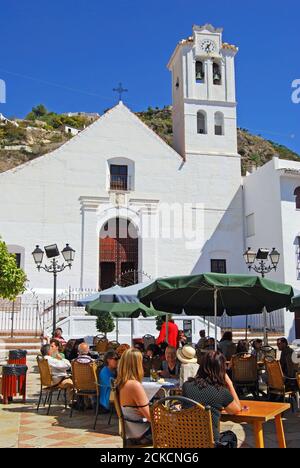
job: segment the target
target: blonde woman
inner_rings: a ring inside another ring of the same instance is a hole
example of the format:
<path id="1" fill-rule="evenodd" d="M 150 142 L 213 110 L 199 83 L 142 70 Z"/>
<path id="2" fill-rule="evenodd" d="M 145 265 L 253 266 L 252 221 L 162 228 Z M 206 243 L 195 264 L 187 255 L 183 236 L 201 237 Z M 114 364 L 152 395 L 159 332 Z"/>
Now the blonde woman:
<path id="1" fill-rule="evenodd" d="M 144 376 L 143 365 L 143 358 L 142 353 L 138 350 L 133 348 L 128 350 L 123 354 L 119 363 L 116 385 L 119 393 L 120 403 L 122 410 L 126 427 L 126 433 L 127 437 L 132 443 L 143 444 L 150 442 L 152 438 L 151 433 L 149 401 L 142 385 L 142 381 Z"/>

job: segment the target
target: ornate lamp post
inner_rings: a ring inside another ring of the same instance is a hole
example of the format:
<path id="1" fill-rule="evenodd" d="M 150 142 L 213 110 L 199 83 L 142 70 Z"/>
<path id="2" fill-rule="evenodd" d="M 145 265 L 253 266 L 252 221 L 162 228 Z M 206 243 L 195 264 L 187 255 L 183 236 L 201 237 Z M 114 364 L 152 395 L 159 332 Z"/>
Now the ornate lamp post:
<path id="1" fill-rule="evenodd" d="M 59 250 L 56 244 L 45 247 L 45 252 L 37 245 L 35 250 L 32 253 L 35 263 L 37 267 L 38 271 L 43 270 L 49 273 L 53 274 L 54 281 L 53 300 L 53 335 L 56 328 L 56 313 L 57 291 L 57 274 L 63 271 L 68 267 L 71 269 L 75 256 L 75 250 L 71 248 L 69 244 L 66 244 L 66 246 L 61 253 L 64 259 L 65 263 L 60 264 L 59 260 L 60 254 Z M 44 253 L 46 253 L 47 258 L 51 259 L 49 265 L 42 265 L 43 261 Z"/>
<path id="2" fill-rule="evenodd" d="M 266 278 L 264 277 L 273 270 L 276 271 L 278 267 L 280 259 L 280 254 L 274 247 L 270 253 L 270 249 L 259 249 L 257 253 L 250 248 L 244 253 L 244 258 L 250 272 L 252 270 L 261 275 L 262 278 Z M 267 328 L 267 312 L 264 307 L 264 344 L 267 345 L 268 343 Z"/>

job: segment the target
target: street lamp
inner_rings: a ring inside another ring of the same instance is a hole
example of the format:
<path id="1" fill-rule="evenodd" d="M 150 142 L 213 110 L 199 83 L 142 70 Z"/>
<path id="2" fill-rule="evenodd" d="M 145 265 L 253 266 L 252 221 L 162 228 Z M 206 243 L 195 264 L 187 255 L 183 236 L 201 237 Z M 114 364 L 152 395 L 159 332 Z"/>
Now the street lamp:
<path id="1" fill-rule="evenodd" d="M 255 252 L 249 247 L 247 251 L 244 254 L 244 258 L 250 272 L 252 270 L 261 275 L 263 279 L 268 273 L 269 273 L 273 270 L 277 270 L 280 259 L 280 254 L 274 247 L 270 253 L 270 249 L 259 249 L 258 252 Z"/>
<path id="2" fill-rule="evenodd" d="M 266 274 L 270 273 L 273 270 L 277 271 L 280 259 L 280 254 L 274 247 L 272 250 L 260 248 L 257 252 L 254 251 L 249 247 L 247 251 L 244 254 L 244 259 L 250 272 L 252 270 L 261 275 L 262 278 L 265 278 Z M 267 315 L 266 308 L 264 308 L 264 344 L 267 345 L 268 343 L 267 328 Z"/>
<path id="3" fill-rule="evenodd" d="M 63 271 L 68 267 L 71 269 L 75 256 L 75 250 L 71 248 L 69 244 L 66 244 L 66 246 L 61 253 L 64 259 L 65 263 L 60 264 L 59 261 L 60 253 L 58 248 L 56 244 L 55 244 L 44 247 L 44 251 L 37 245 L 35 250 L 32 253 L 35 263 L 37 267 L 38 271 L 43 270 L 49 273 L 53 274 L 54 280 L 53 303 L 53 335 L 56 329 L 56 314 L 57 278 L 57 274 Z M 50 264 L 42 266 L 43 262 L 44 252 L 49 260 L 50 258 Z"/>

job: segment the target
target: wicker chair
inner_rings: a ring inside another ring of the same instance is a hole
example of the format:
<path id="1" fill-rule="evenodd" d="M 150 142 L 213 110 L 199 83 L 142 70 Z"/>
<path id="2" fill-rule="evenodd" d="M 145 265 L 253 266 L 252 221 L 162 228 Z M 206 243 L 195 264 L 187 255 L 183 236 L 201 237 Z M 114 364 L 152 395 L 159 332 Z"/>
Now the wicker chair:
<path id="1" fill-rule="evenodd" d="M 154 336 L 149 334 L 146 334 L 142 339 L 145 351 L 146 351 L 149 345 L 151 344 L 155 344 L 156 342 L 156 340 Z"/>
<path id="2" fill-rule="evenodd" d="M 133 448 L 143 448 L 152 447 L 152 444 L 146 445 L 132 445 L 126 435 L 126 427 L 120 403 L 119 392 L 117 388 L 113 384 L 112 389 L 112 396 L 114 403 L 115 409 L 118 417 L 119 423 L 119 432 L 120 436 L 122 439 L 123 443 L 123 447 L 124 449 Z"/>
<path id="3" fill-rule="evenodd" d="M 72 417 L 75 396 L 90 397 L 96 397 L 96 411 L 94 423 L 94 429 L 95 431 L 98 416 L 99 412 L 99 386 L 97 376 L 97 363 L 81 363 L 75 360 L 76 361 L 72 361 L 72 372 L 73 382 L 74 386 L 73 391 L 72 401 L 70 417 Z"/>
<path id="4" fill-rule="evenodd" d="M 266 346 L 262 347 L 261 351 L 263 358 L 263 360 L 267 358 L 271 358 L 275 360 L 277 356 L 277 352 L 276 349 L 269 346 Z"/>
<path id="5" fill-rule="evenodd" d="M 109 341 L 104 337 L 101 338 L 100 337 L 96 343 L 95 348 L 95 349 L 99 354 L 107 352 L 108 348 Z"/>
<path id="6" fill-rule="evenodd" d="M 62 390 L 64 393 L 64 399 L 65 409 L 67 408 L 67 404 L 66 389 L 62 389 L 59 383 L 53 385 L 51 372 L 50 367 L 48 361 L 41 356 L 37 356 L 37 362 L 40 375 L 40 384 L 41 382 L 40 393 L 37 408 L 37 413 L 39 410 L 43 395 L 43 391 L 45 393 L 44 406 L 45 407 L 48 401 L 48 406 L 47 415 L 49 415 L 52 402 L 53 393 L 58 392 L 57 400 L 58 400 Z"/>
<path id="7" fill-rule="evenodd" d="M 297 386 L 299 389 L 300 378 L 290 379 L 292 378 L 286 378 L 283 373 L 280 362 L 270 357 L 265 359 L 265 363 L 268 380 L 268 394 L 270 401 L 272 398 L 272 396 L 276 396 L 280 398 L 283 402 L 288 401 L 291 405 L 294 412 L 294 401 L 298 402 L 298 394 Z M 296 387 L 292 390 L 288 390 L 287 385 L 289 383 Z"/>
<path id="8" fill-rule="evenodd" d="M 209 408 L 205 408 L 199 404 L 193 401 L 183 397 L 169 397 L 163 399 L 156 403 L 150 408 L 151 414 L 151 420 L 153 440 L 153 447 L 165 449 L 180 448 L 188 449 L 191 448 L 195 449 L 202 448 L 215 448 L 213 432 L 211 412 Z M 178 410 L 178 405 L 187 405 L 189 409 L 182 409 Z M 170 401 L 169 405 L 165 404 Z"/>
<path id="9" fill-rule="evenodd" d="M 259 386 L 258 375 L 257 360 L 255 356 L 247 354 L 242 353 L 232 357 L 232 377 L 233 383 L 238 393 L 242 394 L 243 389 L 251 390 L 255 399 L 259 398 Z"/>

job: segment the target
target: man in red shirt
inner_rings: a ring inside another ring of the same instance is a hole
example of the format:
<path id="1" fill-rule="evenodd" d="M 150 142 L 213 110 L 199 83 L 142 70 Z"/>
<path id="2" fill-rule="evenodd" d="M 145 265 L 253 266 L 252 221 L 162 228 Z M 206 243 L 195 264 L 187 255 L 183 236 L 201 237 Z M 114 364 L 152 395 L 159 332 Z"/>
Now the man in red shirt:
<path id="1" fill-rule="evenodd" d="M 163 317 L 163 323 L 158 339 L 156 340 L 156 344 L 159 345 L 168 341 L 168 343 L 168 345 L 178 349 L 178 331 L 179 331 L 178 327 L 171 318 L 170 320 L 169 318 L 168 325 L 168 340 L 167 339 L 167 334 L 166 317 Z"/>

